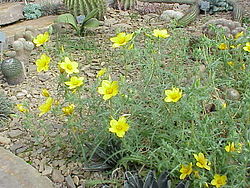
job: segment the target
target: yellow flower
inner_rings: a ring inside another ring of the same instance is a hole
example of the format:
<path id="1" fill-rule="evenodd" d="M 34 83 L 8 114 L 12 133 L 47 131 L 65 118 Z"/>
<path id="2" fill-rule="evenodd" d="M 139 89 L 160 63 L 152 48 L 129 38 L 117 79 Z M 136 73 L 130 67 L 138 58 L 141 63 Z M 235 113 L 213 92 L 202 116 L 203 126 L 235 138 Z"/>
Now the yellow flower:
<path id="1" fill-rule="evenodd" d="M 250 52 L 250 42 L 248 42 L 247 41 L 246 46 L 243 47 L 244 50 L 248 52 Z"/>
<path id="2" fill-rule="evenodd" d="M 121 138 L 124 137 L 124 136 L 126 132 L 127 130 L 128 132 L 129 126 L 126 122 L 126 118 L 124 116 L 120 116 L 122 117 L 119 117 L 118 121 L 114 119 L 113 118 L 110 122 L 110 126 L 109 131 L 116 134 L 117 136 Z"/>
<path id="3" fill-rule="evenodd" d="M 183 174 L 180 175 L 180 179 L 186 179 L 184 178 L 192 173 L 192 163 L 188 164 L 190 165 L 181 165 L 181 167 L 180 172 Z"/>
<path id="4" fill-rule="evenodd" d="M 98 71 L 96 76 L 97 78 L 102 76 L 106 73 L 107 69 L 105 68 L 101 69 L 100 71 Z"/>
<path id="5" fill-rule="evenodd" d="M 37 37 L 33 39 L 33 41 L 36 45 L 37 47 L 42 45 L 49 40 L 49 33 L 47 32 L 43 33 L 45 34 L 40 34 L 36 36 Z"/>
<path id="6" fill-rule="evenodd" d="M 114 44 L 113 43 L 112 47 L 115 48 L 125 45 L 132 39 L 134 34 L 133 33 L 131 34 L 127 34 L 124 32 L 122 32 L 118 34 L 116 35 L 118 36 L 114 37 L 110 38 L 110 39 Z"/>
<path id="7" fill-rule="evenodd" d="M 73 113 L 75 108 L 75 105 L 74 104 L 70 104 L 70 105 L 62 108 L 62 110 L 65 115 L 69 115 Z"/>
<path id="8" fill-rule="evenodd" d="M 17 108 L 19 111 L 25 113 L 30 111 L 21 104 L 16 104 Z"/>
<path id="9" fill-rule="evenodd" d="M 238 33 L 234 36 L 235 38 L 236 39 L 237 39 L 243 36 L 244 34 L 244 32 L 242 31 Z"/>
<path id="10" fill-rule="evenodd" d="M 242 64 L 241 70 L 245 70 L 246 69 L 246 65 L 244 64 Z"/>
<path id="11" fill-rule="evenodd" d="M 201 168 L 206 168 L 204 169 L 210 170 L 210 165 L 209 167 L 210 163 L 207 162 L 209 161 L 205 158 L 203 153 L 199 153 L 198 155 L 196 154 L 194 154 L 194 157 L 197 161 L 196 165 Z"/>
<path id="12" fill-rule="evenodd" d="M 116 96 L 118 93 L 118 81 L 113 81 L 103 80 L 101 84 L 101 87 L 98 87 L 98 93 L 104 95 L 103 98 L 105 100 L 107 100 L 114 96 Z"/>
<path id="13" fill-rule="evenodd" d="M 51 58 L 45 54 L 42 54 L 40 57 L 40 59 L 37 59 L 35 63 L 36 63 L 37 68 L 37 72 L 46 71 L 48 71 L 49 67 L 49 65 Z"/>
<path id="14" fill-rule="evenodd" d="M 166 29 L 158 30 L 160 29 L 154 29 L 153 32 L 153 36 L 161 38 L 167 38 L 171 35 L 170 34 L 169 35 Z"/>
<path id="15" fill-rule="evenodd" d="M 215 173 L 214 178 L 211 182 L 212 185 L 216 186 L 216 188 L 219 188 L 227 183 L 227 177 L 224 175 L 220 176 L 222 175 L 216 174 Z"/>
<path id="16" fill-rule="evenodd" d="M 78 63 L 74 61 L 69 61 L 71 60 L 67 57 L 66 56 L 64 62 L 59 63 L 60 68 L 64 70 L 67 74 L 79 73 L 79 70 L 77 69 L 78 67 Z"/>
<path id="17" fill-rule="evenodd" d="M 227 104 L 226 103 L 222 103 L 222 108 L 226 108 L 227 106 Z"/>
<path id="18" fill-rule="evenodd" d="M 225 50 L 229 48 L 228 47 L 227 45 L 228 44 L 222 43 L 217 47 L 221 50 Z"/>
<path id="19" fill-rule="evenodd" d="M 82 77 L 78 77 L 74 76 L 69 79 L 71 80 L 64 83 L 68 86 L 69 86 L 69 89 L 74 89 L 78 87 L 79 87 L 84 84 L 83 82 L 84 78 Z"/>
<path id="20" fill-rule="evenodd" d="M 229 143 L 226 147 L 225 145 L 225 150 L 228 152 L 234 152 L 236 150 L 235 147 L 234 142 L 231 143 Z"/>
<path id="21" fill-rule="evenodd" d="M 226 63 L 228 64 L 228 65 L 232 67 L 236 64 L 235 63 L 231 61 L 230 61 Z"/>
<path id="22" fill-rule="evenodd" d="M 192 171 L 194 172 L 194 177 L 199 178 L 200 178 L 199 171 L 197 170 Z"/>
<path id="23" fill-rule="evenodd" d="M 236 152 L 241 153 L 242 149 L 242 144 L 241 143 L 237 144 L 238 146 L 238 148 L 236 148 L 234 142 L 229 143 L 226 147 L 225 145 L 225 150 L 228 152 Z"/>
<path id="24" fill-rule="evenodd" d="M 42 89 L 42 96 L 47 97 L 51 96 L 50 95 L 49 91 L 46 89 Z"/>
<path id="25" fill-rule="evenodd" d="M 39 115 L 40 116 L 41 116 L 46 113 L 50 111 L 53 103 L 53 98 L 52 97 L 48 97 L 45 103 L 40 106 L 39 107 L 40 112 L 41 111 Z"/>
<path id="26" fill-rule="evenodd" d="M 164 101 L 167 102 L 176 102 L 180 100 L 180 99 L 183 95 L 182 96 L 182 91 L 178 88 L 174 88 L 171 90 L 165 90 L 166 99 L 165 97 Z"/>

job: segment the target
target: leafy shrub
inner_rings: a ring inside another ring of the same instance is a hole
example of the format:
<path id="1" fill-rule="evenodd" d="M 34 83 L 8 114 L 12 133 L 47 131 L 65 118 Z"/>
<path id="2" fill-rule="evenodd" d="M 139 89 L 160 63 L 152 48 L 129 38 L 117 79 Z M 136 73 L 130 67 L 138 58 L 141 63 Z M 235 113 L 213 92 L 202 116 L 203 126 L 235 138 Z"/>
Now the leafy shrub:
<path id="1" fill-rule="evenodd" d="M 103 44 L 103 49 L 97 48 L 101 45 L 92 43 L 91 47 L 87 46 L 87 39 L 79 39 L 78 43 L 68 38 L 57 41 L 60 48 L 55 51 L 53 58 L 59 58 L 59 63 L 55 66 L 51 65 L 52 69 L 58 70 L 58 86 L 52 95 L 45 94 L 46 102 L 39 104 L 40 115 L 33 113 L 26 113 L 25 125 L 31 126 L 33 121 L 37 122 L 33 130 L 49 138 L 49 121 L 55 120 L 62 125 L 64 134 L 58 134 L 57 140 L 62 139 L 61 144 L 73 148 L 84 162 L 94 161 L 97 154 L 102 164 L 114 165 L 130 170 L 140 169 L 141 174 L 145 174 L 150 169 L 155 170 L 158 174 L 167 170 L 173 179 L 173 185 L 178 184 L 177 178 L 182 179 L 190 179 L 190 187 L 202 187 L 206 185 L 212 185 L 232 187 L 244 187 L 248 186 L 250 143 L 249 116 L 250 111 L 249 64 L 248 60 L 250 56 L 249 31 L 236 38 L 227 38 L 220 34 L 214 39 L 210 39 L 205 36 L 201 36 L 195 40 L 190 38 L 190 34 L 178 29 L 173 29 L 169 31 L 156 29 L 154 31 L 146 29 L 141 29 L 127 35 L 123 32 L 110 39 L 113 43 L 112 49 L 107 50 L 107 44 Z M 97 73 L 97 78 L 93 80 L 85 80 L 80 71 L 81 65 L 73 60 L 69 53 L 74 53 L 77 49 L 80 54 L 85 54 L 86 62 L 90 64 L 97 55 L 106 59 L 108 65 Z M 228 97 L 228 91 L 231 87 L 237 90 L 240 96 L 236 98 Z M 46 70 L 49 66 L 49 62 L 45 62 Z"/>

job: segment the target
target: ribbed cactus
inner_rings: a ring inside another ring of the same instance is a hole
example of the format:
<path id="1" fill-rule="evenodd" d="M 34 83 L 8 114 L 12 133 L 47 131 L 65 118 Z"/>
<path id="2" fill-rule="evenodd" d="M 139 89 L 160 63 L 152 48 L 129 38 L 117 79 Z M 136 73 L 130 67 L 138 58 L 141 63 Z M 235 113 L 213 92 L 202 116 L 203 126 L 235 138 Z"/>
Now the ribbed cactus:
<path id="1" fill-rule="evenodd" d="M 115 0 L 113 6 L 115 8 L 117 8 L 121 10 L 126 10 L 133 9 L 135 7 L 137 0 Z"/>
<path id="2" fill-rule="evenodd" d="M 183 17 L 178 20 L 178 24 L 181 26 L 186 26 L 190 24 L 192 22 L 199 16 L 200 12 L 200 10 L 198 4 L 194 4 Z"/>
<path id="3" fill-rule="evenodd" d="M 228 0 L 228 1 L 233 7 L 233 14 L 232 12 L 233 16 L 233 20 L 236 21 L 240 22 L 241 24 L 243 16 L 243 12 L 242 8 L 237 1 L 232 0 Z"/>
<path id="4" fill-rule="evenodd" d="M 85 16 L 91 12 L 92 10 L 97 9 L 98 9 L 98 12 L 96 16 L 97 19 L 102 20 L 104 19 L 104 16 L 106 12 L 106 5 L 105 0 L 63 0 L 63 1 L 70 10 L 71 12 L 74 16 L 85 15 Z"/>
<path id="5" fill-rule="evenodd" d="M 24 79 L 25 77 L 25 73 L 23 64 L 18 59 L 12 58 L 10 58 L 5 60 L 1 63 L 1 67 L 2 73 L 6 79 L 9 85 L 14 85 L 21 83 Z"/>

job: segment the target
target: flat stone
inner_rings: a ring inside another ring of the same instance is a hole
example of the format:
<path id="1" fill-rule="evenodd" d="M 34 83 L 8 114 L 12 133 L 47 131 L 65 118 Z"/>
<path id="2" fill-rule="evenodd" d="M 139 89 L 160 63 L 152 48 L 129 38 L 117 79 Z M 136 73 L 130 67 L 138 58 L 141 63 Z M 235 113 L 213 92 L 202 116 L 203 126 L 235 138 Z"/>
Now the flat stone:
<path id="1" fill-rule="evenodd" d="M 7 145 L 11 143 L 11 140 L 9 138 L 2 136 L 0 136 L 0 144 L 2 144 Z"/>
<path id="2" fill-rule="evenodd" d="M 47 166 L 46 164 L 45 169 L 42 173 L 43 176 L 51 175 L 52 174 L 52 170 L 53 170 L 51 166 Z"/>
<path id="3" fill-rule="evenodd" d="M 76 187 L 73 180 L 69 174 L 65 179 L 66 183 L 68 188 L 76 188 Z"/>
<path id="4" fill-rule="evenodd" d="M 22 3 L 3 3 L 5 4 L 1 4 L 0 11 L 0 25 L 4 25 L 16 22 L 17 21 L 24 18 L 23 14 L 23 10 L 24 4 Z"/>
<path id="5" fill-rule="evenodd" d="M 42 176 L 30 165 L 20 158 L 16 156 L 10 152 L 2 148 L 0 148 L 0 187 L 3 188 L 53 188 L 53 185 L 51 181 L 46 177 Z"/>
<path id="6" fill-rule="evenodd" d="M 54 169 L 52 175 L 52 180 L 57 183 L 62 183 L 64 180 L 64 176 L 62 175 L 60 170 Z"/>
<path id="7" fill-rule="evenodd" d="M 22 135 L 24 133 L 20 130 L 12 130 L 7 134 L 12 138 L 16 138 Z"/>
<path id="8" fill-rule="evenodd" d="M 33 20 L 29 20 L 21 22 L 16 23 L 11 25 L 6 25 L 8 26 L 1 27 L 1 32 L 3 32 L 6 34 L 7 38 L 7 44 L 12 44 L 14 41 L 14 35 L 17 33 L 23 33 L 25 30 L 27 26 L 31 26 L 39 30 L 47 30 L 49 26 L 50 25 L 52 24 L 57 16 L 46 16 Z M 1 16 L 1 12 L 0 14 Z M 2 5 L 1 6 L 2 8 Z"/>
<path id="9" fill-rule="evenodd" d="M 23 143 L 19 142 L 18 142 L 14 144 L 10 147 L 10 150 L 14 153 L 16 153 L 17 150 L 21 148 L 26 147 Z"/>

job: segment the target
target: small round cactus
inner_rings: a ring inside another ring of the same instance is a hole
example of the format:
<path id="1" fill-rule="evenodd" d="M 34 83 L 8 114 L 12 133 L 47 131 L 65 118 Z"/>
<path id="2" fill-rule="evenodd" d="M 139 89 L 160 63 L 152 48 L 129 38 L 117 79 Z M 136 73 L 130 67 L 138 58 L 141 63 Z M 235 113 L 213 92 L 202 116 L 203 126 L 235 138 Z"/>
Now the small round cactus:
<path id="1" fill-rule="evenodd" d="M 18 59 L 12 58 L 10 58 L 3 61 L 2 60 L 1 67 L 2 73 L 6 79 L 9 85 L 15 85 L 21 83 L 25 78 L 25 73 L 23 64 Z"/>

